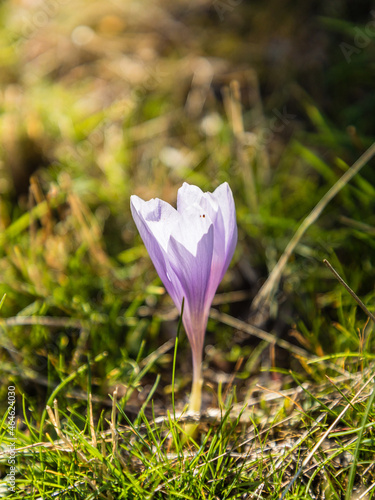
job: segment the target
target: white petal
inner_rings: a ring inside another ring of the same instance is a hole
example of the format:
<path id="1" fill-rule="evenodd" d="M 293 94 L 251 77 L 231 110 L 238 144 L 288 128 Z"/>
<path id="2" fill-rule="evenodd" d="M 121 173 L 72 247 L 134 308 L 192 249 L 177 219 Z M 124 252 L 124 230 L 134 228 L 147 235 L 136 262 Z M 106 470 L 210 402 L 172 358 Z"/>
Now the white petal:
<path id="1" fill-rule="evenodd" d="M 197 250 L 198 244 L 206 233 L 207 233 L 212 225 L 212 221 L 206 212 L 198 205 L 194 204 L 194 205 L 187 207 L 177 220 L 175 221 L 171 231 L 171 236 L 188 250 L 193 256 L 197 256 Z"/>
<path id="2" fill-rule="evenodd" d="M 178 190 L 177 199 L 177 211 L 182 214 L 185 210 L 193 205 L 199 205 L 203 194 L 202 190 L 199 187 L 191 185 L 185 182 Z"/>
<path id="3" fill-rule="evenodd" d="M 232 192 L 227 182 L 225 182 L 216 189 L 212 195 L 219 207 L 222 216 L 225 235 L 225 251 L 227 256 L 226 261 L 226 267 L 228 266 L 231 259 L 232 258 L 237 241 L 237 229 L 235 205 Z"/>
<path id="4" fill-rule="evenodd" d="M 135 195 L 131 195 L 131 202 L 132 212 L 135 212 L 141 218 L 160 245 L 166 252 L 172 228 L 179 219 L 179 213 L 168 203 L 159 199 L 152 199 L 148 201 L 145 201 Z"/>

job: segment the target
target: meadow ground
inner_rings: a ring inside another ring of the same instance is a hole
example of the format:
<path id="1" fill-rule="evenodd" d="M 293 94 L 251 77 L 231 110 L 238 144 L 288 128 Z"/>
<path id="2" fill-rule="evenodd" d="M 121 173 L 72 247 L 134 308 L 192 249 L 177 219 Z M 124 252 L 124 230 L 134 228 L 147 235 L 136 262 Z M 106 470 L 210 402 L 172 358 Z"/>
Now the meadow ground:
<path id="1" fill-rule="evenodd" d="M 0 497 L 38 499 L 372 499 L 375 494 L 375 379 L 374 298 L 375 268 L 374 80 L 375 74 L 374 16 L 370 2 L 320 2 L 209 0 L 179 1 L 62 0 L 6 1 L 0 4 L 0 301 L 0 416 Z M 174 305 L 163 288 L 132 220 L 129 203 L 131 193 L 147 199 L 157 196 L 175 205 L 177 190 L 184 181 L 210 191 L 227 180 L 236 202 L 239 237 L 235 254 L 212 305 L 205 341 L 203 406 L 201 416 L 186 413 L 191 381 L 191 353 Z M 198 426 L 194 438 L 185 437 L 188 423 Z M 349 287 L 349 291 L 335 276 L 329 262 Z"/>

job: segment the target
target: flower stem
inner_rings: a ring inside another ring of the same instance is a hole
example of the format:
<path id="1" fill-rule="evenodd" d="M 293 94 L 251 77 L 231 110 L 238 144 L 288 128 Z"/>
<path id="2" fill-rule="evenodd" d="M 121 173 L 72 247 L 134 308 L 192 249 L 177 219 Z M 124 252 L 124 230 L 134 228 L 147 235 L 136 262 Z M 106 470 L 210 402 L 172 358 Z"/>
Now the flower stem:
<path id="1" fill-rule="evenodd" d="M 201 375 L 198 379 L 193 379 L 191 395 L 190 396 L 189 409 L 190 411 L 199 412 L 201 408 L 202 392 L 202 386 L 203 380 Z"/>
<path id="2" fill-rule="evenodd" d="M 202 376 L 202 354 L 203 348 L 200 348 L 192 352 L 193 358 L 193 372 L 192 387 L 189 404 L 189 411 L 200 412 L 201 408 L 202 392 L 203 377 Z"/>
<path id="3" fill-rule="evenodd" d="M 192 388 L 189 403 L 189 411 L 196 412 L 200 412 L 201 408 L 202 396 L 202 387 L 203 383 L 202 372 L 202 355 L 200 350 L 196 356 L 196 353 L 193 353 L 193 375 Z M 185 439 L 194 438 L 197 432 L 199 424 L 186 424 L 184 429 L 185 433 Z"/>

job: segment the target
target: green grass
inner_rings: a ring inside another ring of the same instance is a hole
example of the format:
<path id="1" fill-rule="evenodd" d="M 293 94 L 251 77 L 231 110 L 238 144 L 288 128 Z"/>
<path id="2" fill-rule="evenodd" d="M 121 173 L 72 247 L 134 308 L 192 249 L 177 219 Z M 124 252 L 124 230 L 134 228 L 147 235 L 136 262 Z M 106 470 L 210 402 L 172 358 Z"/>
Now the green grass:
<path id="1" fill-rule="evenodd" d="M 16 387 L 16 492 L 7 498 L 54 499 L 343 499 L 372 499 L 375 494 L 375 351 L 374 326 L 365 309 L 374 314 L 375 187 L 371 157 L 364 161 L 352 179 L 346 179 L 330 201 L 324 197 L 373 143 L 371 106 L 374 48 L 372 42 L 348 65 L 340 52 L 338 32 L 350 38 L 358 23 L 318 17 L 323 34 L 330 42 L 324 85 L 313 84 L 299 68 L 286 66 L 277 79 L 263 57 L 269 38 L 289 37 L 293 46 L 294 24 L 280 23 L 286 31 L 280 34 L 262 7 L 242 2 L 221 21 L 194 2 L 184 11 L 176 4 L 147 2 L 144 18 L 133 1 L 107 4 L 80 0 L 74 9 L 67 4 L 34 4 L 26 9 L 8 0 L 0 6 L 0 302 L 0 487 L 4 486 L 12 437 L 8 409 L 8 386 Z M 177 340 L 178 314 L 160 282 L 130 216 L 129 197 L 134 193 L 144 198 L 159 197 L 175 204 L 177 189 L 185 180 L 209 191 L 228 180 L 236 202 L 239 239 L 234 259 L 216 295 L 207 329 L 204 358 L 203 412 L 199 417 L 186 412 L 191 382 L 190 348 L 183 330 Z M 255 40 L 251 63 L 247 58 L 249 42 L 237 23 L 258 18 L 268 38 Z M 254 308 L 263 284 L 279 269 L 280 273 L 261 310 Z M 211 83 L 203 57 L 227 57 L 228 71 L 216 68 Z M 365 305 L 363 310 L 323 263 L 326 258 Z M 284 128 L 275 119 L 285 108 L 293 117 Z M 198 425 L 194 439 L 185 435 L 189 424 Z M 291 251 L 281 268 L 276 267 L 288 246 Z M 304 26 L 300 7 L 292 21 Z M 237 72 L 239 63 L 254 70 Z M 278 6 L 269 1 L 269 14 Z"/>
<path id="2" fill-rule="evenodd" d="M 241 498 L 250 492 L 272 498 L 293 498 L 304 495 L 308 498 L 319 490 L 331 498 L 342 498 L 346 490 L 342 475 L 349 476 L 350 492 L 356 472 L 364 475 L 361 491 L 373 484 L 374 409 L 373 402 L 375 391 L 374 376 L 367 371 L 340 382 L 339 387 L 330 382 L 313 389 L 320 397 L 310 394 L 311 388 L 303 385 L 303 394 L 295 401 L 296 391 L 284 391 L 266 403 L 262 394 L 245 405 L 234 402 L 235 395 L 228 395 L 225 406 L 201 417 L 199 440 L 184 440 L 184 425 L 193 419 L 186 413 L 174 417 L 168 410 L 165 415 L 156 417 L 153 399 L 159 380 L 149 390 L 145 402 L 134 420 L 130 420 L 125 411 L 125 398 L 118 400 L 115 393 L 112 399 L 112 410 L 94 420 L 95 411 L 91 402 L 92 393 L 88 390 L 87 417 L 82 411 L 82 406 L 74 402 L 61 409 L 56 398 L 47 411 L 49 416 L 43 440 L 38 439 L 38 429 L 27 416 L 27 400 L 24 407 L 24 422 L 17 430 L 18 466 L 21 477 L 18 481 L 19 492 L 11 498 L 53 498 L 57 496 L 72 498 L 123 498 Z M 1 443 L 7 444 L 6 432 Z"/>

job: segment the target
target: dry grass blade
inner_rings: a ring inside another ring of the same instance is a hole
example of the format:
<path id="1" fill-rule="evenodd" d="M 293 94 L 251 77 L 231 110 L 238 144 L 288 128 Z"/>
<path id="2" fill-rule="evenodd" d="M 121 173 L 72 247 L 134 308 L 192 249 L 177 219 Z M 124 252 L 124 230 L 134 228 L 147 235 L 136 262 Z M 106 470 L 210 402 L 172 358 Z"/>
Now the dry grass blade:
<path id="1" fill-rule="evenodd" d="M 92 397 L 92 393 L 90 392 L 88 396 L 89 400 L 88 399 L 89 411 L 89 416 L 90 432 L 92 440 L 92 444 L 96 449 L 97 445 L 97 442 L 95 429 L 93 417 Z"/>
<path id="2" fill-rule="evenodd" d="M 251 309 L 254 313 L 258 313 L 263 321 L 269 316 L 270 304 L 278 285 L 284 269 L 291 255 L 307 230 L 319 217 L 322 212 L 327 205 L 340 191 L 363 167 L 375 154 L 375 143 L 373 143 L 357 161 L 342 176 L 329 190 L 321 199 L 307 217 L 303 221 L 300 225 L 281 256 L 276 265 L 256 296 L 252 304 Z"/>
<path id="3" fill-rule="evenodd" d="M 274 335 L 254 326 L 244 322 L 225 313 L 220 312 L 215 309 L 211 308 L 210 313 L 210 317 L 219 321 L 227 325 L 247 333 L 272 344 L 276 343 L 278 346 L 283 348 L 289 351 L 298 356 L 309 358 L 309 359 L 313 357 L 308 351 L 292 344 L 285 340 L 278 338 Z"/>
<path id="4" fill-rule="evenodd" d="M 334 421 L 323 434 L 307 456 L 303 461 L 301 466 L 290 483 L 288 485 L 284 491 L 280 499 L 281 500 L 285 497 L 290 488 L 302 473 L 306 466 L 319 448 L 339 422 L 346 413 L 351 406 L 355 403 L 359 396 L 375 377 L 374 373 L 369 379 L 358 391 L 354 396 L 350 402 L 345 406 L 338 416 Z"/>
<path id="5" fill-rule="evenodd" d="M 11 317 L 4 319 L 0 319 L 0 325 L 4 324 L 9 327 L 17 326 L 34 325 L 38 325 L 52 327 L 74 328 L 78 329 L 82 327 L 83 321 L 79 319 L 71 318 L 60 317 L 44 316 L 24 316 L 21 315 L 17 316 Z"/>
<path id="6" fill-rule="evenodd" d="M 114 392 L 113 391 L 112 408 L 111 421 L 110 426 L 112 437 L 112 451 L 114 457 L 117 452 L 118 438 L 118 434 L 116 428 L 116 410 L 118 391 L 118 390 L 117 386 Z"/>
<path id="7" fill-rule="evenodd" d="M 66 447 L 71 449 L 71 451 L 77 453 L 77 454 L 83 462 L 87 462 L 87 459 L 81 451 L 74 447 L 72 443 L 69 438 L 64 435 L 61 429 L 60 423 L 58 415 L 57 401 L 55 398 L 54 403 L 54 413 L 49 405 L 46 406 L 46 410 L 53 426 L 58 436 L 66 446 Z"/>
<path id="8" fill-rule="evenodd" d="M 353 489 L 359 458 L 360 447 L 362 442 L 363 434 L 365 426 L 369 417 L 369 414 L 374 402 L 375 394 L 375 386 L 374 386 L 371 394 L 368 401 L 365 412 L 362 418 L 358 434 L 356 438 L 356 447 L 353 456 L 353 460 L 350 469 L 348 480 L 348 487 L 346 493 L 345 500 L 349 500 L 352 498 L 351 495 Z"/>
<path id="9" fill-rule="evenodd" d="M 257 195 L 253 170 L 253 166 L 249 162 L 249 158 L 246 151 L 245 138 L 245 132 L 241 102 L 241 94 L 239 82 L 234 79 L 230 84 L 230 88 L 223 88 L 223 97 L 228 117 L 230 120 L 233 132 L 236 157 L 245 182 L 248 202 L 251 212 L 256 213 L 258 209 Z"/>

